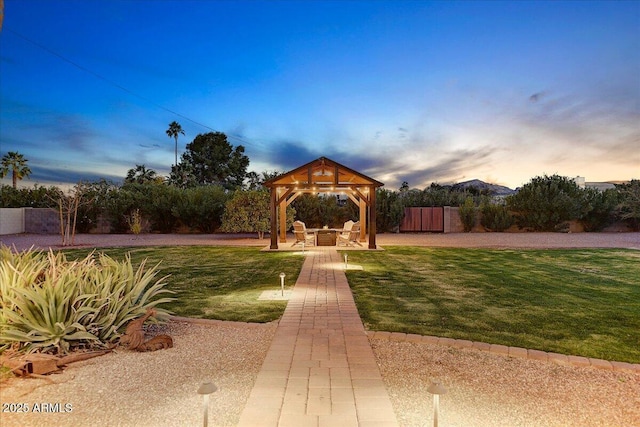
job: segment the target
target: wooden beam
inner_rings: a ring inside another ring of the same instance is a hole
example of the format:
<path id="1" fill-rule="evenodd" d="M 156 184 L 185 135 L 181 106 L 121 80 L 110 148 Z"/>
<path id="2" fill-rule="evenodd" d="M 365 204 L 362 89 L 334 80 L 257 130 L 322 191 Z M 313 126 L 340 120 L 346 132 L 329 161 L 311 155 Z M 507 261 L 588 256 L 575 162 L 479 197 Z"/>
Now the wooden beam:
<path id="1" fill-rule="evenodd" d="M 286 204 L 287 206 L 291 204 L 296 198 L 302 194 L 304 194 L 301 192 L 295 192 L 293 196 L 288 199 L 287 200 Z"/>
<path id="2" fill-rule="evenodd" d="M 354 193 L 358 195 L 361 200 L 364 200 L 369 206 L 369 197 L 363 193 L 356 187 L 351 187 L 351 189 Z M 375 189 L 371 188 L 373 189 L 370 189 L 369 193 L 371 193 L 371 191 L 375 191 Z"/>
<path id="3" fill-rule="evenodd" d="M 278 198 L 277 199 L 276 203 L 279 205 L 294 191 L 296 191 L 292 188 L 288 187 L 284 194 Z"/>
<path id="4" fill-rule="evenodd" d="M 351 192 L 346 194 L 358 207 L 360 204 L 360 200 Z"/>

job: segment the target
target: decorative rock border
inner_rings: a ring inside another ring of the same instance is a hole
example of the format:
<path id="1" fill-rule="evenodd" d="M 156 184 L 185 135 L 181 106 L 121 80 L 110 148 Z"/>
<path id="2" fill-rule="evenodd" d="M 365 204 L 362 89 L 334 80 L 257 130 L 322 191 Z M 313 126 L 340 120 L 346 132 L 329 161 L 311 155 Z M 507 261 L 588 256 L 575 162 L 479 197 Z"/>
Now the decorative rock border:
<path id="1" fill-rule="evenodd" d="M 470 348 L 504 356 L 535 360 L 554 363 L 566 366 L 589 367 L 606 370 L 630 372 L 640 374 L 640 364 L 613 361 L 569 355 L 495 344 L 491 344 L 466 340 L 431 336 L 424 336 L 416 334 L 410 334 L 395 332 L 373 331 L 367 331 L 367 335 L 372 339 L 387 340 L 392 341 L 442 345 L 461 349 Z"/>

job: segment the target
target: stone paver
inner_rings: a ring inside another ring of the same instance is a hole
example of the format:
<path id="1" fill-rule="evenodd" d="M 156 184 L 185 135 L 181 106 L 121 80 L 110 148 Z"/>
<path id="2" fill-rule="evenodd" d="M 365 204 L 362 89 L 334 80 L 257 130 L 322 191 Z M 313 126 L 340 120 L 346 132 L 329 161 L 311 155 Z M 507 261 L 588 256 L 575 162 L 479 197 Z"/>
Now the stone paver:
<path id="1" fill-rule="evenodd" d="M 335 248 L 315 248 L 308 251 L 305 261 L 262 367 L 239 422 L 239 427 L 329 426 L 336 427 L 397 426 L 397 421 L 365 330 L 356 308 L 343 268 L 343 264 Z"/>

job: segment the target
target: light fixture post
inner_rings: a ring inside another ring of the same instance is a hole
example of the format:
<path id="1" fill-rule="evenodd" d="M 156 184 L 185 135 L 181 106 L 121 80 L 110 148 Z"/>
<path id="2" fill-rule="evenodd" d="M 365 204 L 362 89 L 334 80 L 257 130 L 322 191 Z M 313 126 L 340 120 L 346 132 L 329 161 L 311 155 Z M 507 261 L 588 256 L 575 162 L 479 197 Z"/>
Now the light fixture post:
<path id="1" fill-rule="evenodd" d="M 348 268 L 348 255 L 346 254 L 345 253 L 344 258 L 345 270 L 349 269 Z"/>
<path id="2" fill-rule="evenodd" d="M 439 403 L 439 395 L 447 394 L 447 389 L 438 382 L 434 382 L 428 387 L 427 391 L 433 395 L 433 405 L 434 409 L 433 418 L 433 426 L 438 427 Z"/>
<path id="3" fill-rule="evenodd" d="M 284 298 L 284 287 L 286 274 L 283 272 L 281 272 L 279 276 L 280 278 L 281 292 L 281 294 Z"/>
<path id="4" fill-rule="evenodd" d="M 203 396 L 203 427 L 208 427 L 208 415 L 209 399 L 209 395 L 217 390 L 217 387 L 211 382 L 202 383 L 197 392 Z"/>

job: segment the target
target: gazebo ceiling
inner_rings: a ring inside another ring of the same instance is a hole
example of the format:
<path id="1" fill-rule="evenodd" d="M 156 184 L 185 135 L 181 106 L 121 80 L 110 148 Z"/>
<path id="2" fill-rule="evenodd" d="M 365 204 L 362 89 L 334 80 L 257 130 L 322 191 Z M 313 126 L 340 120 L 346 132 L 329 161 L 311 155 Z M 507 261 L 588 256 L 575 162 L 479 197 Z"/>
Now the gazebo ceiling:
<path id="1" fill-rule="evenodd" d="M 320 191 L 338 191 L 345 189 L 362 186 L 371 187 L 380 187 L 384 184 L 325 157 L 321 157 L 315 160 L 288 172 L 266 181 L 264 185 L 270 188 L 277 187 L 298 187 L 301 189 L 316 189 Z"/>

